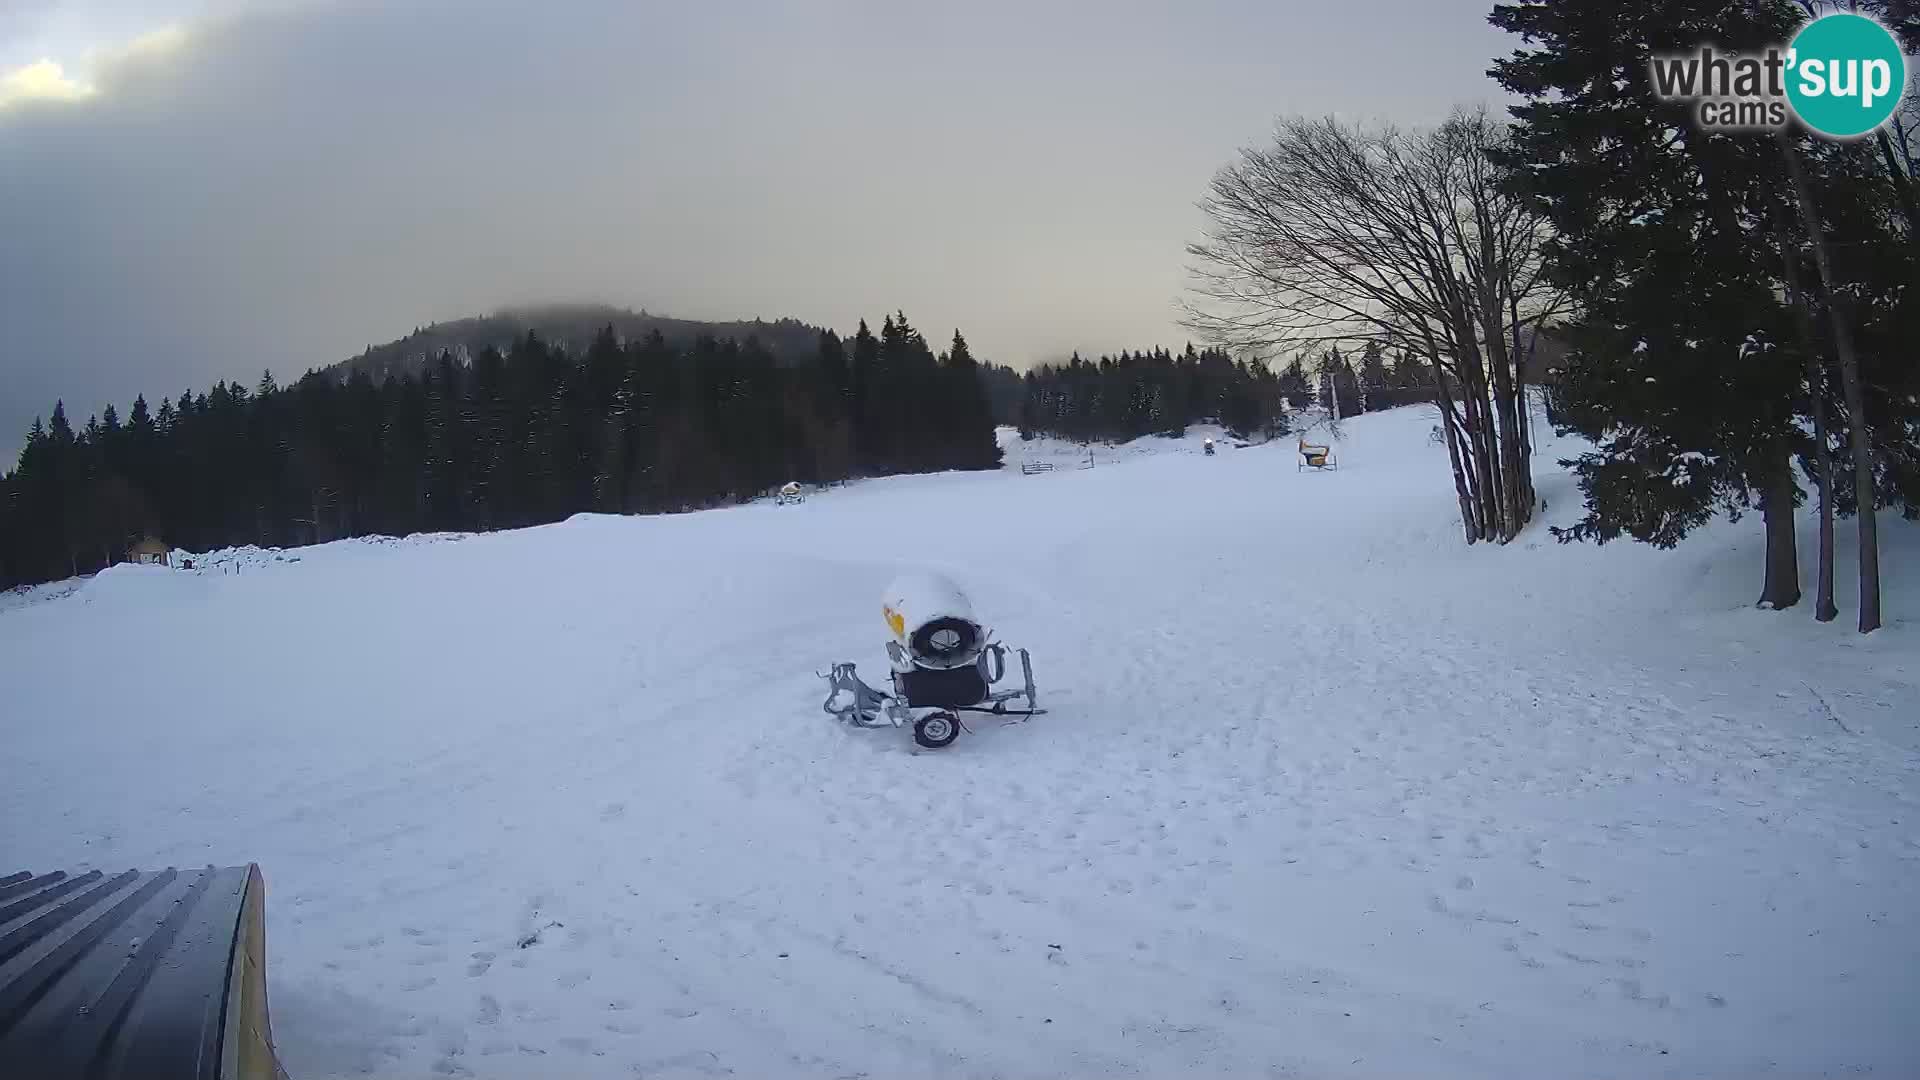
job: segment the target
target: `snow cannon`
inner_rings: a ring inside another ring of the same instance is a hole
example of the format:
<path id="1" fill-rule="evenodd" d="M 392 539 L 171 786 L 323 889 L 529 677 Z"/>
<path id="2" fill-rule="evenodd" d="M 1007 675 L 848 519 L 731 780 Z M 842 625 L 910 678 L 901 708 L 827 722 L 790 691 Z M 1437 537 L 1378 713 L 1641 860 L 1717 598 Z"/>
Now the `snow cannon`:
<path id="1" fill-rule="evenodd" d="M 885 644 L 891 664 L 891 691 L 875 689 L 858 678 L 854 662 L 838 663 L 823 677 L 830 685 L 823 711 L 854 727 L 913 727 L 915 742 L 931 750 L 948 746 L 964 728 L 959 713 L 976 712 L 1021 720 L 1040 714 L 1028 650 L 1016 650 L 1024 679 L 1021 686 L 995 691 L 1006 674 L 1007 648 L 993 640 L 991 631 L 976 618 L 970 600 L 952 580 L 934 573 L 912 573 L 895 578 L 882 593 L 882 614 L 891 637 Z M 1024 699 L 1025 708 L 1009 708 L 1007 703 Z"/>

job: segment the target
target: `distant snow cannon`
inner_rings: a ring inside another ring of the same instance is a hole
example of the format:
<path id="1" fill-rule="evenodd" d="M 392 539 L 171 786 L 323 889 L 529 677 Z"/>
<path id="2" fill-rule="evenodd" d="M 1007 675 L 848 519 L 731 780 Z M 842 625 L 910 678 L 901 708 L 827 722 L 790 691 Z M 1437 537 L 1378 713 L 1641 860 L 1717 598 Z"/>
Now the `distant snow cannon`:
<path id="1" fill-rule="evenodd" d="M 993 640 L 991 631 L 976 619 L 970 601 L 953 581 L 937 574 L 919 573 L 897 577 L 882 594 L 882 614 L 892 638 L 886 644 L 891 664 L 891 694 L 872 688 L 857 677 L 854 663 L 836 663 L 828 674 L 829 692 L 822 709 L 840 721 L 859 727 L 913 726 L 915 742 L 926 748 L 942 748 L 952 743 L 963 729 L 958 714 L 965 711 L 1024 718 L 1040 714 L 1028 651 L 1017 649 L 1024 680 L 1022 687 L 996 691 L 991 688 L 1005 677 L 1007 648 Z M 1025 709 L 1009 709 L 1008 701 L 1025 700 Z"/>

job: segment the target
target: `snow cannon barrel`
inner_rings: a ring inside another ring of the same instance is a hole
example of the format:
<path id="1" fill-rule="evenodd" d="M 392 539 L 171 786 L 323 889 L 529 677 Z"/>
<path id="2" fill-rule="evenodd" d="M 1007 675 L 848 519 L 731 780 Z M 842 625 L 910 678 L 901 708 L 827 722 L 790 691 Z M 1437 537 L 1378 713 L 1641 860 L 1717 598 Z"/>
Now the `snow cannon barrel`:
<path id="1" fill-rule="evenodd" d="M 939 670 L 961 668 L 975 663 L 986 646 L 989 631 L 975 619 L 970 602 L 955 583 L 939 574 L 919 573 L 896 577 L 883 594 L 883 614 L 895 642 L 916 667 Z"/>
<path id="2" fill-rule="evenodd" d="M 162 871 L 0 873 L 0 956 L 16 957 L 0 965 L 0 1062 L 4 1076 L 50 1080 L 135 1076 L 144 1080 L 287 1080 L 273 1044 L 267 997 L 264 881 L 257 864 Z"/>

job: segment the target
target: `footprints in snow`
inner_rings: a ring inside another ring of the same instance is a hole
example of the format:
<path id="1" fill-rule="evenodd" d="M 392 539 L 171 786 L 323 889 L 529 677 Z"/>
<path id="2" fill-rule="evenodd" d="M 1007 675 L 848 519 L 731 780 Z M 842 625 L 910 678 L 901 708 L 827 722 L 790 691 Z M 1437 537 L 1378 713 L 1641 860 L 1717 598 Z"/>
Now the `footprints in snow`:
<path id="1" fill-rule="evenodd" d="M 1646 967 L 1649 959 L 1642 953 L 1655 937 L 1649 930 L 1605 921 L 1600 917 L 1606 909 L 1624 902 L 1625 896 L 1615 893 L 1596 898 L 1590 894 L 1566 899 L 1567 919 L 1561 927 L 1528 927 L 1523 919 L 1465 902 L 1465 894 L 1473 893 L 1479 884 L 1472 874 L 1461 874 L 1454 879 L 1451 895 L 1428 892 L 1427 909 L 1469 925 L 1490 924 L 1506 928 L 1498 947 L 1528 969 L 1543 970 L 1557 964 L 1572 965 L 1575 970 L 1636 972 Z M 1604 977 L 1598 986 L 1611 988 L 1618 998 L 1657 1009 L 1668 1009 L 1674 1002 L 1669 994 L 1650 991 L 1637 976 L 1624 974 Z M 1592 880 L 1576 874 L 1562 874 L 1567 883 L 1583 889 L 1592 885 Z M 1710 992 L 1701 998 L 1711 1008 L 1725 1008 L 1726 998 Z M 1540 867 L 1540 844 L 1529 844 L 1531 866 Z M 1581 944 L 1583 940 L 1599 947 L 1593 949 Z"/>
<path id="2" fill-rule="evenodd" d="M 584 961 L 603 952 L 583 948 L 593 936 L 562 911 L 555 919 L 545 896 L 530 898 L 516 925 L 495 942 L 473 941 L 463 953 L 450 948 L 444 928 L 422 922 L 349 942 L 347 948 L 364 953 L 382 951 L 387 964 L 405 958 L 406 979 L 388 985 L 391 992 L 427 998 L 407 1031 L 395 1032 L 416 1045 L 427 1075 L 470 1077 L 480 1070 L 466 1055 L 556 1056 L 556 1060 L 626 1057 L 641 1049 L 657 1052 L 671 1030 L 690 1032 L 681 1039 L 703 1039 L 708 1016 L 683 987 L 666 989 L 666 996 L 614 996 L 594 987 L 606 975 Z M 444 1014 L 450 975 L 472 989 L 465 1006 Z M 721 1069 L 715 1056 L 666 1064 L 667 1068 Z M 605 941 L 605 955 L 620 955 L 619 944 Z M 344 953 L 342 968 L 353 968 L 352 953 Z"/>

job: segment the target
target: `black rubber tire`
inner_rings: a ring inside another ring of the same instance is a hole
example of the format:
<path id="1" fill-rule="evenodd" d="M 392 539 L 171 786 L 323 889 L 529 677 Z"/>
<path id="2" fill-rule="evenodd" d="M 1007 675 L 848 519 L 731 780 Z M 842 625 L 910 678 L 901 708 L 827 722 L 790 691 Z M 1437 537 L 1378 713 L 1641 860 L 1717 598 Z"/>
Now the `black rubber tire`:
<path id="1" fill-rule="evenodd" d="M 961 729 L 956 715 L 944 712 L 935 712 L 918 720 L 914 726 L 914 738 L 917 744 L 928 749 L 940 749 L 952 744 L 956 740 Z"/>

